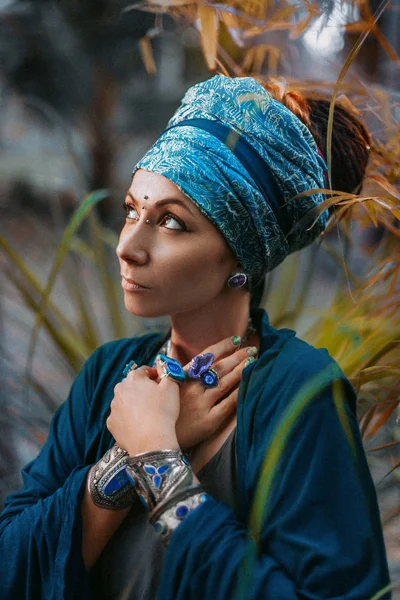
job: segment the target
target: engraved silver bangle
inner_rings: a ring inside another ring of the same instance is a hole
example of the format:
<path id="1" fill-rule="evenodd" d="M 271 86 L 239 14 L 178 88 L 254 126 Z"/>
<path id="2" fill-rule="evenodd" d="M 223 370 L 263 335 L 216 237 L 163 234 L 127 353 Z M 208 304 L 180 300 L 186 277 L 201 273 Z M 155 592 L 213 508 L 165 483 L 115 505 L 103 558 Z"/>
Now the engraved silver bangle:
<path id="1" fill-rule="evenodd" d="M 104 454 L 104 455 L 92 468 L 89 474 L 88 481 L 88 489 L 94 504 L 100 507 L 113 510 L 118 510 L 127 508 L 131 506 L 137 496 L 134 488 L 126 473 L 126 461 L 129 454 L 116 444 Z"/>
<path id="2" fill-rule="evenodd" d="M 161 503 L 155 507 L 149 517 L 150 522 L 161 539 L 164 544 L 168 544 L 174 532 L 186 516 L 210 497 L 199 485 L 192 485 L 173 494 Z"/>
<path id="3" fill-rule="evenodd" d="M 188 459 L 184 456 L 180 450 L 162 450 L 142 453 L 126 459 L 126 472 L 132 483 L 135 487 L 139 498 L 148 511 L 152 511 L 158 504 L 164 500 L 171 494 L 182 488 L 185 488 L 193 483 L 193 473 Z"/>

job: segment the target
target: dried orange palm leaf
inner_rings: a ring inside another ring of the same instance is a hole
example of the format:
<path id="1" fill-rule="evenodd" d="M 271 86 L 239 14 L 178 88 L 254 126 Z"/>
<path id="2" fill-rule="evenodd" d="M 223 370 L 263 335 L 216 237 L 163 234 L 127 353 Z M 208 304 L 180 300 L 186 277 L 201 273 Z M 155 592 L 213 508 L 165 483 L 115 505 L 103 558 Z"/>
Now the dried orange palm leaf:
<path id="1" fill-rule="evenodd" d="M 368 452 L 374 452 L 389 448 L 395 446 L 400 445 L 400 440 L 398 440 L 396 441 L 391 442 L 378 446 L 377 446 L 368 450 Z"/>
<path id="2" fill-rule="evenodd" d="M 216 64 L 217 66 L 216 71 L 218 74 L 230 77 L 230 73 L 220 59 L 217 58 L 216 60 Z"/>
<path id="3" fill-rule="evenodd" d="M 363 206 L 368 213 L 372 222 L 376 228 L 377 226 L 378 228 L 378 222 L 376 214 L 376 211 L 373 202 L 370 200 L 368 200 L 363 203 Z"/>
<path id="4" fill-rule="evenodd" d="M 243 33 L 244 38 L 249 39 L 262 35 L 262 34 L 272 30 L 285 30 L 293 28 L 293 15 L 299 10 L 295 5 L 286 5 L 274 11 L 273 14 L 269 15 L 267 21 L 265 18 L 258 24 L 248 28 Z"/>
<path id="5" fill-rule="evenodd" d="M 373 174 L 369 174 L 366 179 L 366 182 L 370 180 L 374 182 L 381 187 L 390 194 L 396 198 L 400 200 L 400 192 L 395 186 L 391 185 L 389 181 L 385 178 L 379 175 Z"/>
<path id="6" fill-rule="evenodd" d="M 148 0 L 148 4 L 150 5 L 157 6 L 164 8 L 165 8 L 188 5 L 194 4 L 198 4 L 199 0 Z"/>
<path id="7" fill-rule="evenodd" d="M 254 64 L 253 65 L 253 71 L 255 74 L 259 74 L 261 72 L 263 64 L 267 54 L 269 53 L 270 47 L 267 45 L 260 45 L 256 47 Z"/>
<path id="8" fill-rule="evenodd" d="M 296 24 L 294 28 L 292 28 L 289 35 L 289 39 L 292 41 L 295 40 L 304 33 L 304 32 L 309 26 L 312 20 L 316 17 L 316 13 L 314 12 L 309 12 L 307 16 Z"/>
<path id="9" fill-rule="evenodd" d="M 203 52 L 207 65 L 210 70 L 215 70 L 216 66 L 217 45 L 218 41 L 219 21 L 216 11 L 213 7 L 201 4 L 199 4 L 197 10 L 197 19 Z"/>
<path id="10" fill-rule="evenodd" d="M 220 10 L 218 6 L 218 14 L 220 21 L 224 24 L 226 28 L 229 33 L 232 40 L 238 47 L 243 47 L 243 30 L 241 27 L 238 17 L 234 14 L 225 10 Z"/>
<path id="11" fill-rule="evenodd" d="M 385 528 L 386 525 L 400 514 L 400 504 L 399 504 L 388 510 L 384 514 L 381 519 L 382 520 L 382 524 Z"/>
<path id="12" fill-rule="evenodd" d="M 238 3 L 244 11 L 258 19 L 262 19 L 265 17 L 266 11 L 272 4 L 271 0 L 243 0 Z"/>
<path id="13" fill-rule="evenodd" d="M 386 477 L 387 477 L 400 466 L 400 461 L 398 461 L 385 475 L 377 484 L 378 485 L 382 483 Z"/>
<path id="14" fill-rule="evenodd" d="M 249 29 L 243 32 L 243 39 L 247 40 L 251 40 L 258 37 L 267 32 L 272 31 L 286 31 L 292 29 L 292 23 L 289 21 L 275 21 L 269 20 L 266 25 L 261 28 L 258 27 Z M 252 43 L 257 43 L 256 41 Z"/>
<path id="15" fill-rule="evenodd" d="M 246 52 L 242 61 L 241 68 L 246 72 L 252 71 L 252 67 L 255 59 L 256 47 L 252 47 Z"/>
<path id="16" fill-rule="evenodd" d="M 386 366 L 382 366 L 377 365 L 365 368 L 358 374 L 357 381 L 358 387 L 370 381 L 374 381 L 394 375 L 400 375 L 400 367 Z"/>
<path id="17" fill-rule="evenodd" d="M 400 220 L 400 202 L 398 201 L 394 202 L 392 197 L 384 196 L 386 197 L 382 197 L 372 198 L 372 199 L 376 204 L 380 208 L 390 212 L 390 214 L 398 220 Z"/>
<path id="18" fill-rule="evenodd" d="M 333 228 L 338 226 L 340 221 L 342 224 L 344 219 L 347 214 L 351 216 L 353 208 L 352 206 L 345 205 L 343 206 L 339 206 L 335 207 L 334 213 L 330 216 L 324 232 L 325 237 Z"/>
<path id="19" fill-rule="evenodd" d="M 340 104 L 342 106 L 347 109 L 347 111 L 356 115 L 360 116 L 360 112 L 353 102 L 349 99 L 347 95 L 343 94 L 339 95 L 341 96 L 338 96 L 337 100 Z"/>
<path id="20" fill-rule="evenodd" d="M 382 32 L 382 30 L 377 26 L 375 26 L 371 33 L 380 44 L 387 54 L 392 61 L 396 64 L 398 69 L 400 68 L 400 58 L 396 51 Z"/>
<path id="21" fill-rule="evenodd" d="M 365 440 L 369 439 L 374 436 L 381 427 L 386 424 L 389 419 L 393 413 L 399 405 L 399 399 L 391 403 L 383 410 L 372 424 L 370 423 L 368 427 L 366 428 L 364 438 Z"/>
<path id="22" fill-rule="evenodd" d="M 218 12 L 220 20 L 224 23 L 228 30 L 233 29 L 241 29 L 239 21 L 238 16 L 229 11 L 221 9 L 222 8 L 218 7 Z"/>
<path id="23" fill-rule="evenodd" d="M 360 432 L 363 440 L 364 440 L 365 433 L 369 425 L 378 409 L 376 405 L 370 407 L 367 411 L 362 417 L 359 423 Z"/>
<path id="24" fill-rule="evenodd" d="M 362 33 L 367 26 L 368 26 L 368 22 L 364 20 L 361 20 L 354 23 L 350 23 L 346 24 L 343 26 L 347 32 L 347 33 L 351 33 L 353 34 L 358 33 Z"/>
<path id="25" fill-rule="evenodd" d="M 156 66 L 154 60 L 152 48 L 150 39 L 146 36 L 139 40 L 139 47 L 140 51 L 146 70 L 148 74 L 154 76 L 156 73 Z"/>
<path id="26" fill-rule="evenodd" d="M 269 47 L 268 56 L 268 73 L 271 74 L 276 74 L 278 70 L 279 60 L 280 62 L 281 56 L 281 51 L 278 47 L 272 46 Z"/>
<path id="27" fill-rule="evenodd" d="M 292 23 L 292 18 L 294 14 L 298 11 L 298 7 L 292 4 L 284 4 L 283 6 L 274 11 L 274 12 L 268 19 L 269 23 L 280 22 L 285 21 Z"/>

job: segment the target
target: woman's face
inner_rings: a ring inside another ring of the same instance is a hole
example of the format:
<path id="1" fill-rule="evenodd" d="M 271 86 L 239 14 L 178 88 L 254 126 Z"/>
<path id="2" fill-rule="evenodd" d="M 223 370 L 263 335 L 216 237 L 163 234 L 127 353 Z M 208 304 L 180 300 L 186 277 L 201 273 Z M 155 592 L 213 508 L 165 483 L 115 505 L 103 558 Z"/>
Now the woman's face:
<path id="1" fill-rule="evenodd" d="M 126 308 L 135 315 L 151 317 L 189 312 L 213 303 L 220 294 L 226 291 L 226 281 L 239 267 L 238 261 L 220 233 L 189 199 L 168 179 L 160 175 L 139 169 L 135 174 L 125 200 L 126 212 L 126 221 L 121 233 L 117 250 L 120 266 Z"/>

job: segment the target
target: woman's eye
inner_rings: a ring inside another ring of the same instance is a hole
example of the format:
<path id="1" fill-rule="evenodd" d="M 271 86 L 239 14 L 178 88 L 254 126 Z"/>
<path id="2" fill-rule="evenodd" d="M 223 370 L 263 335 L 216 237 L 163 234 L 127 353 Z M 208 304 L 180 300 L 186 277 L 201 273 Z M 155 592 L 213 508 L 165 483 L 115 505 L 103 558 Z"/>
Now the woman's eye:
<path id="1" fill-rule="evenodd" d="M 138 216 L 136 209 L 132 206 L 129 205 L 125 203 L 124 206 L 123 204 L 126 214 L 126 218 L 131 219 L 137 220 Z"/>
<path id="2" fill-rule="evenodd" d="M 167 215 L 163 220 L 163 224 L 167 229 L 184 230 L 186 229 L 181 221 L 171 215 Z"/>
<path id="3" fill-rule="evenodd" d="M 161 219 L 160 225 L 168 229 L 180 231 L 186 231 L 186 228 L 183 222 L 178 218 L 172 215 L 168 214 Z M 123 206 L 126 214 L 126 218 L 131 220 L 138 221 L 140 218 L 135 207 L 124 202 Z"/>

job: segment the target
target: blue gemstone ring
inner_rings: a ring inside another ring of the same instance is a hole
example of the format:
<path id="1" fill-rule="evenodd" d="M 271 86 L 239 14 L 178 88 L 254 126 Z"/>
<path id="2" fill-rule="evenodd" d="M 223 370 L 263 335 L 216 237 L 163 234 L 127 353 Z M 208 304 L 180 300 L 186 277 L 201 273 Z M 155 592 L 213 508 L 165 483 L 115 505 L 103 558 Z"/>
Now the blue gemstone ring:
<path id="1" fill-rule="evenodd" d="M 123 371 L 123 376 L 126 377 L 130 371 L 137 369 L 138 366 L 136 362 L 132 360 L 131 361 L 127 363 Z"/>
<path id="2" fill-rule="evenodd" d="M 200 375 L 209 369 L 214 361 L 214 353 L 207 353 L 205 354 L 201 354 L 193 358 L 191 362 L 191 365 L 188 370 L 188 377 L 192 379 L 196 379 L 200 377 Z"/>
<path id="3" fill-rule="evenodd" d="M 163 368 L 164 373 L 161 377 L 162 380 L 165 377 L 169 377 L 178 383 L 182 382 L 186 379 L 186 375 L 181 365 L 178 361 L 163 354 L 159 354 L 159 359 Z"/>
<path id="4" fill-rule="evenodd" d="M 214 369 L 209 368 L 209 369 L 201 374 L 199 378 L 200 382 L 204 388 L 210 388 L 215 387 L 217 386 L 219 381 L 219 377 L 217 373 Z"/>

